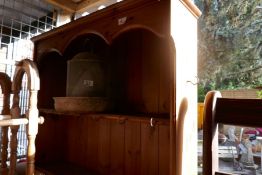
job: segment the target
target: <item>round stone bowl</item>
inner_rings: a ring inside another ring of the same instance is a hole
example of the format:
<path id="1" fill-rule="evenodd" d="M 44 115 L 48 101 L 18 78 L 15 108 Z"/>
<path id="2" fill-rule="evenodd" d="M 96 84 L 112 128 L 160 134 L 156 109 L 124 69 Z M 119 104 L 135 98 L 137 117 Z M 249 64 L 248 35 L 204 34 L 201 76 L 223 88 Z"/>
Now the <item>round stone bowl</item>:
<path id="1" fill-rule="evenodd" d="M 108 107 L 108 100 L 107 98 L 99 97 L 53 97 L 55 103 L 54 104 L 55 110 L 59 112 L 104 112 Z"/>

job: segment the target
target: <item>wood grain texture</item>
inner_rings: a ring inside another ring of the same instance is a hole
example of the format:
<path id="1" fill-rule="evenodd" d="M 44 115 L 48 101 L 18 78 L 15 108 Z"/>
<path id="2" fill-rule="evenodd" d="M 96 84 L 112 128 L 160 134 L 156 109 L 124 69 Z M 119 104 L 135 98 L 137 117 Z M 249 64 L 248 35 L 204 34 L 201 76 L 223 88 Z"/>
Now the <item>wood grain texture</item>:
<path id="1" fill-rule="evenodd" d="M 99 132 L 98 143 L 99 141 L 98 148 L 98 170 L 99 174 L 104 175 L 108 175 L 110 170 L 110 120 L 102 119 L 100 119 L 99 122 Z"/>
<path id="2" fill-rule="evenodd" d="M 159 175 L 167 175 L 169 174 L 169 170 L 170 154 L 170 146 L 169 148 L 170 142 L 170 130 L 168 125 L 159 125 L 159 145 Z"/>
<path id="3" fill-rule="evenodd" d="M 116 120 L 112 120 L 110 123 L 110 165 L 110 174 L 113 175 L 123 175 L 124 173 L 124 158 L 125 150 L 124 152 L 125 146 L 124 148 L 125 140 L 125 124 L 120 122 Z"/>
<path id="4" fill-rule="evenodd" d="M 45 117 L 45 124 L 40 127 L 37 144 L 38 154 L 36 157 L 38 167 L 49 167 L 50 163 L 55 165 L 57 162 L 64 163 L 70 163 L 81 167 L 92 173 L 104 175 L 127 174 L 144 174 L 157 174 L 161 175 L 169 172 L 169 119 L 157 119 L 154 127 L 150 127 L 150 118 L 130 116 L 102 115 L 99 114 L 65 115 L 50 114 Z"/>
<path id="5" fill-rule="evenodd" d="M 80 19 L 34 38 L 33 39 L 35 44 L 34 59 L 38 64 L 40 72 L 41 84 L 41 90 L 39 94 L 39 106 L 42 108 L 54 108 L 52 96 L 65 96 L 66 64 L 66 60 L 71 59 L 74 54 L 84 51 L 84 42 L 77 42 L 83 40 L 89 35 L 95 36 L 104 42 L 100 46 L 96 54 L 103 53 L 108 64 L 113 66 L 107 75 L 112 75 L 109 79 L 109 89 L 114 89 L 117 91 L 112 96 L 117 100 L 111 103 L 116 105 L 116 109 L 112 112 L 137 113 L 169 113 L 169 73 L 160 63 L 164 62 L 164 66 L 169 57 L 168 41 L 169 25 L 169 0 L 156 1 L 148 0 L 139 0 L 137 1 L 125 1 L 121 2 L 121 6 L 117 4 L 111 6 L 104 10 L 98 11 Z M 127 21 L 122 25 L 117 22 L 125 16 Z M 123 98 L 118 100 L 119 96 Z M 113 82 L 117 82 L 116 86 Z M 157 15 L 154 14 L 157 10 Z"/>
<path id="6" fill-rule="evenodd" d="M 57 132 L 57 136 L 47 140 L 57 151 L 56 155 L 63 154 L 62 161 L 74 163 L 96 173 L 108 175 L 128 174 L 154 175 L 167 173 L 169 164 L 168 156 L 169 152 L 169 137 L 168 132 L 169 128 L 170 82 L 169 55 L 170 23 L 170 0 L 157 1 L 147 0 L 131 0 L 122 2 L 92 14 L 37 37 L 32 38 L 35 44 L 34 51 L 34 60 L 39 63 L 39 69 L 43 67 L 43 80 L 49 96 L 45 99 L 45 91 L 40 92 L 42 106 L 52 107 L 50 97 L 58 94 L 57 89 L 65 90 L 65 86 L 55 89 L 55 80 L 49 81 L 50 76 L 57 70 L 48 68 L 48 64 L 52 64 L 53 59 L 61 58 L 62 60 L 57 67 L 64 61 L 70 59 L 72 55 L 82 51 L 83 46 L 78 40 L 90 34 L 95 35 L 104 41 L 105 45 L 101 44 L 100 51 L 111 69 L 108 74 L 110 78 L 109 96 L 114 100 L 111 105 L 115 105 L 111 113 L 125 114 L 125 116 L 102 114 L 97 121 L 89 118 L 94 114 L 54 113 L 49 113 L 47 120 L 51 120 L 55 124 L 46 125 L 42 131 L 50 133 Z M 57 150 L 62 146 L 54 140 L 60 136 L 67 141 L 61 151 Z M 55 57 L 49 58 L 45 57 L 48 52 L 56 50 Z M 154 127 L 150 127 L 150 117 L 160 117 L 155 119 Z M 43 141 L 48 136 L 44 133 L 40 133 L 39 140 Z M 127 21 L 122 25 L 117 22 L 125 16 Z M 48 81 L 55 90 L 53 95 L 52 89 L 48 89 Z M 40 64 L 42 60 L 48 59 L 46 66 Z M 61 72 L 60 76 L 65 79 L 67 74 Z M 56 120 L 52 120 L 52 116 L 59 116 Z M 61 130 L 54 130 L 58 125 Z M 41 154 L 47 154 L 44 149 Z"/>
<path id="7" fill-rule="evenodd" d="M 158 165 L 158 158 L 159 160 L 158 153 L 159 146 L 158 143 L 158 131 L 159 129 L 158 125 L 152 127 L 148 124 L 143 124 L 145 123 L 141 124 L 141 174 L 146 175 L 157 175 L 158 173 L 159 168 Z"/>
<path id="8" fill-rule="evenodd" d="M 135 27 L 139 27 L 147 28 L 160 36 L 167 36 L 169 32 L 169 0 L 154 1 L 150 0 L 139 0 L 135 1 L 125 1 L 120 4 L 115 4 L 111 6 L 106 9 L 98 11 L 87 16 L 74 21 L 55 30 L 47 32 L 41 35 L 32 38 L 33 42 L 37 43 L 38 48 L 36 50 L 40 51 L 35 54 L 41 55 L 47 48 L 54 47 L 62 53 L 72 38 L 76 36 L 75 28 L 76 30 L 77 28 L 78 34 L 88 33 L 94 33 L 93 31 L 103 37 L 109 43 L 111 43 L 113 38 L 125 30 Z M 126 16 L 128 20 L 126 21 L 125 25 L 118 25 L 118 19 L 124 17 Z M 48 47 L 47 43 L 51 44 Z M 157 11 L 157 15 L 154 13 Z"/>
<path id="9" fill-rule="evenodd" d="M 236 99 L 218 98 L 216 104 L 215 115 L 215 119 L 217 123 L 248 126 L 261 127 L 262 123 L 261 117 L 262 117 L 261 113 L 262 109 L 262 100 L 260 99 Z"/>
<path id="10" fill-rule="evenodd" d="M 87 137 L 87 154 L 88 159 L 87 160 L 85 156 L 85 166 L 88 167 L 89 170 L 91 170 L 91 172 L 96 172 L 98 169 L 98 148 L 100 132 L 99 127 L 99 123 L 98 119 L 90 117 L 89 119 L 88 117 L 88 124 L 86 130 L 88 130 L 86 137 Z"/>
<path id="11" fill-rule="evenodd" d="M 38 99 L 38 106 L 41 108 L 54 108 L 54 102 L 53 97 L 65 96 L 66 94 L 66 76 L 67 68 L 66 61 L 58 52 L 54 51 L 50 51 L 44 55 L 43 56 L 38 66 L 39 70 L 40 84 L 40 89 Z"/>
<path id="12" fill-rule="evenodd" d="M 233 125 L 237 125 L 258 127 L 262 125 L 261 119 L 262 113 L 262 99 L 236 99 L 222 98 L 220 92 L 216 91 L 211 91 L 206 95 L 204 108 L 203 143 L 203 175 L 218 174 L 226 174 L 228 173 L 218 172 L 219 168 L 218 157 L 218 123 Z"/>
<path id="13" fill-rule="evenodd" d="M 133 122 L 127 121 L 125 125 L 125 173 L 123 174 L 128 175 L 140 175 L 141 163 L 141 126 L 140 122 Z"/>
<path id="14" fill-rule="evenodd" d="M 221 96 L 220 92 L 216 91 L 211 91 L 209 92 L 208 92 L 205 98 L 204 108 L 204 112 L 203 133 L 203 175 L 215 175 L 215 174 L 219 169 L 218 146 L 218 123 L 215 122 L 215 116 L 213 115 L 215 111 L 215 106 L 217 102 L 217 101 Z"/>
<path id="15" fill-rule="evenodd" d="M 64 151 L 63 150 L 64 147 L 67 143 L 67 139 L 63 136 L 65 135 L 63 134 L 68 132 L 66 131 L 62 134 L 60 128 L 62 129 L 61 125 L 62 127 L 63 125 L 65 129 L 67 125 L 64 121 L 57 122 L 58 120 L 57 116 L 52 116 L 53 117 L 49 118 L 50 116 L 46 115 L 44 116 L 48 118 L 50 119 L 46 120 L 44 124 L 39 126 L 39 134 L 38 132 L 39 139 L 37 136 L 36 143 L 37 147 L 36 158 L 36 163 L 44 163 L 48 162 L 52 163 L 53 162 L 62 161 L 63 159 L 62 155 L 66 155 Z M 70 156 L 70 153 L 66 156 Z"/>
<path id="16" fill-rule="evenodd" d="M 67 151 L 66 158 L 69 162 L 76 163 L 79 159 L 81 163 L 82 162 L 84 158 L 82 157 L 81 157 L 84 147 L 86 144 L 84 141 L 81 145 L 80 142 L 82 139 L 81 140 L 81 136 L 84 136 L 83 132 L 81 133 L 80 134 L 78 129 L 83 127 L 82 122 L 80 122 L 80 118 L 78 117 L 74 120 L 68 118 L 66 119 L 68 124 L 67 124 L 66 128 L 67 137 L 64 139 L 66 139 L 66 143 Z M 79 145 L 78 150 L 77 152 L 75 149 L 75 145 Z M 60 122 L 57 122 L 58 126 Z M 83 140 L 85 140 L 85 137 L 83 137 Z M 58 130 L 57 133 L 59 132 Z M 61 130 L 60 133 L 61 135 Z M 59 146 L 58 144 L 57 146 Z"/>

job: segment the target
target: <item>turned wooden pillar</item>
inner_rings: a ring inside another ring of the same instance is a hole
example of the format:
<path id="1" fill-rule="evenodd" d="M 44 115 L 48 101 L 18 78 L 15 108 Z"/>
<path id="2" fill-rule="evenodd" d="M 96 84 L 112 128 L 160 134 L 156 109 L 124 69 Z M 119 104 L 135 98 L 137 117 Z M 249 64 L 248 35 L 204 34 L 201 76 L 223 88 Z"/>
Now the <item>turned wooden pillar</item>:
<path id="1" fill-rule="evenodd" d="M 8 127 L 4 126 L 6 127 L 2 127 L 1 140 L 2 138 L 1 147 L 1 174 L 6 175 L 8 171 L 6 170 L 8 170 L 7 167 L 7 162 L 6 164 L 8 152 L 7 150 L 8 146 Z"/>
<path id="2" fill-rule="evenodd" d="M 11 85 L 11 81 L 9 76 L 4 73 L 0 73 L 0 83 L 2 91 L 3 97 L 3 108 L 1 112 L 2 115 L 9 115 L 10 113 L 10 101 Z M 4 127 L 2 127 L 1 136 L 1 173 L 2 175 L 6 175 L 8 171 L 7 166 L 7 162 L 6 164 L 8 152 L 7 150 L 8 148 L 8 127 L 6 126 Z"/>
<path id="3" fill-rule="evenodd" d="M 17 142 L 18 144 L 17 138 L 17 134 L 19 127 L 20 126 L 11 126 L 11 133 L 10 150 L 11 150 L 10 157 L 10 162 L 9 175 L 14 175 L 15 173 L 16 168 L 17 154 Z M 19 90 L 13 90 L 14 95 L 13 98 L 13 103 L 11 111 L 11 118 L 14 119 L 19 118 L 20 114 L 19 99 Z"/>
<path id="4" fill-rule="evenodd" d="M 34 173 L 35 168 L 34 164 L 35 160 L 35 140 L 38 130 L 38 121 L 39 123 L 38 117 L 39 113 L 37 107 L 37 95 L 40 85 L 40 83 L 38 71 L 36 66 L 34 62 L 28 59 L 27 59 L 20 61 L 17 65 L 12 86 L 12 89 L 14 93 L 13 105 L 12 110 L 12 118 L 20 115 L 19 100 L 19 93 L 21 89 L 22 79 L 24 74 L 28 75 L 27 76 L 29 95 L 30 95 L 29 100 L 29 106 L 27 111 L 26 112 L 26 116 L 28 120 L 27 131 L 28 140 L 27 153 L 27 163 L 26 174 L 29 175 L 33 175 Z M 12 137 L 12 144 L 13 149 L 16 149 L 17 145 L 15 138 Z M 12 127 L 12 135 L 16 136 L 14 135 L 18 132 L 17 131 L 15 127 Z M 12 160 L 16 160 L 15 150 L 13 150 L 13 155 L 11 152 Z M 15 144 L 16 142 L 16 146 L 15 148 Z"/>
<path id="5" fill-rule="evenodd" d="M 30 90 L 29 108 L 26 115 L 29 120 L 29 122 L 27 126 L 28 144 L 27 157 L 27 169 L 26 173 L 27 175 L 31 175 L 34 174 L 35 166 L 34 167 L 35 159 L 35 154 L 36 150 L 35 145 L 35 140 L 38 130 L 38 119 L 39 113 L 37 107 L 37 90 Z"/>

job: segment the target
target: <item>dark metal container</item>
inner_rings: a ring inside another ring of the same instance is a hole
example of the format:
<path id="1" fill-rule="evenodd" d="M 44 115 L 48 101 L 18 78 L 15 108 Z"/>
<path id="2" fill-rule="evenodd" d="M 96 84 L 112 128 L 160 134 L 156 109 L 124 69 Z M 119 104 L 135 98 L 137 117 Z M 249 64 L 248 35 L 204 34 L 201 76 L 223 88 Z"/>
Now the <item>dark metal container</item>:
<path id="1" fill-rule="evenodd" d="M 107 94 L 106 93 L 105 64 L 103 60 L 94 54 L 89 52 L 80 52 L 67 62 L 67 96 L 76 97 L 103 97 Z"/>

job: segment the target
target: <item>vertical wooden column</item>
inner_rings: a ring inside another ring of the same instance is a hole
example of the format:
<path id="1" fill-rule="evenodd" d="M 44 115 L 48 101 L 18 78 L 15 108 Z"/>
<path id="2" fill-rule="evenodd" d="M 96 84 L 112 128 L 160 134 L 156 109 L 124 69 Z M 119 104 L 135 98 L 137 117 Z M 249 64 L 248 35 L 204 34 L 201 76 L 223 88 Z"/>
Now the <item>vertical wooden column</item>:
<path id="1" fill-rule="evenodd" d="M 3 95 L 3 108 L 1 114 L 5 115 L 9 115 L 10 113 L 10 100 L 11 86 L 11 82 L 10 78 L 7 74 L 3 73 L 0 73 L 0 83 Z M 7 127 L 2 127 L 1 138 L 1 174 L 3 175 L 7 175 L 8 171 L 7 166 L 7 162 L 6 164 L 7 159 L 8 151 L 7 153 L 8 145 L 8 127 L 6 126 Z"/>
<path id="2" fill-rule="evenodd" d="M 2 138 L 1 147 L 1 174 L 6 175 L 7 173 L 7 162 L 6 164 L 7 159 L 8 151 L 7 153 L 8 143 L 8 127 L 2 127 L 1 140 Z"/>
<path id="3" fill-rule="evenodd" d="M 38 120 L 39 112 L 37 108 L 37 94 L 38 90 L 30 90 L 29 108 L 26 114 L 29 121 L 27 128 L 28 141 L 27 154 L 27 167 L 26 174 L 28 175 L 32 175 L 34 174 L 35 166 L 34 167 L 35 159 L 35 154 L 36 150 L 35 145 L 35 140 L 38 130 Z"/>
<path id="4" fill-rule="evenodd" d="M 36 66 L 33 61 L 28 59 L 24 59 L 18 63 L 15 72 L 12 87 L 14 94 L 12 112 L 12 118 L 16 118 L 20 115 L 19 100 L 19 93 L 21 89 L 22 79 L 24 74 L 27 75 L 29 95 L 30 95 L 29 100 L 29 105 L 28 109 L 26 113 L 26 117 L 27 117 L 29 122 L 27 126 L 28 145 L 27 150 L 27 162 L 26 175 L 33 175 L 35 167 L 34 168 L 35 156 L 35 141 L 36 135 L 38 131 L 38 117 L 39 113 L 37 107 L 37 93 L 40 87 L 40 83 L 38 71 Z M 17 140 L 16 135 L 18 128 L 12 126 L 12 142 L 11 159 L 13 163 L 12 168 L 12 173 L 16 172 L 15 171 L 16 154 L 17 144 Z"/>
<path id="5" fill-rule="evenodd" d="M 11 136 L 10 147 L 11 151 L 10 156 L 10 164 L 9 175 L 14 175 L 15 173 L 16 168 L 17 154 L 17 134 L 19 127 L 20 126 L 11 126 Z M 19 99 L 19 90 L 13 91 L 14 94 L 13 99 L 13 105 L 11 111 L 11 115 L 12 119 L 18 118 L 20 116 Z"/>

